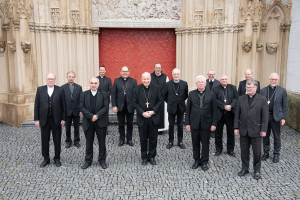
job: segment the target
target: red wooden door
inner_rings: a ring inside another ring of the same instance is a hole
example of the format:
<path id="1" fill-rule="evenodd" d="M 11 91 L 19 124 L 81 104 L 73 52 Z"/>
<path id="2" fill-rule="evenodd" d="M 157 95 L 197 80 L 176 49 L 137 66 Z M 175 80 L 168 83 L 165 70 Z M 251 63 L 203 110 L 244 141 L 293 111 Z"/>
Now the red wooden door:
<path id="1" fill-rule="evenodd" d="M 121 67 L 128 66 L 130 71 L 130 77 L 135 78 L 141 85 L 141 74 L 146 71 L 152 73 L 154 70 L 154 63 L 161 63 L 163 73 L 167 74 L 170 80 L 172 79 L 171 73 L 172 69 L 176 67 L 176 38 L 174 29 L 135 29 L 115 28 L 117 29 L 109 28 L 101 28 L 99 36 L 99 66 L 104 65 L 106 66 L 106 76 L 111 78 L 113 83 L 115 78 L 121 77 L 120 76 Z"/>

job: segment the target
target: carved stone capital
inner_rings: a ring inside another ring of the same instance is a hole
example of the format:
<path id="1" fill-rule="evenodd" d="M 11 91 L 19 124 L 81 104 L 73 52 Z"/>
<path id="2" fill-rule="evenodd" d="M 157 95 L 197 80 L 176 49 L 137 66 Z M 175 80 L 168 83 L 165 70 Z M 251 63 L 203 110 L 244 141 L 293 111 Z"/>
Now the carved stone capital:
<path id="1" fill-rule="evenodd" d="M 245 23 L 239 23 L 238 26 L 239 33 L 240 32 L 244 31 L 243 30 L 243 26 L 244 28 Z"/>
<path id="2" fill-rule="evenodd" d="M 258 53 L 259 52 L 261 51 L 263 47 L 263 43 L 260 41 L 258 41 L 256 45 L 256 49 Z"/>
<path id="3" fill-rule="evenodd" d="M 276 52 L 278 47 L 278 43 L 268 43 L 267 41 L 266 45 L 266 49 L 269 54 L 272 54 Z"/>
<path id="4" fill-rule="evenodd" d="M 259 26 L 259 22 L 253 22 L 253 31 L 257 32 L 255 31 L 257 31 Z"/>
<path id="5" fill-rule="evenodd" d="M 2 22 L 2 28 L 6 30 L 7 32 L 9 30 L 10 26 L 10 20 L 6 20 Z"/>
<path id="6" fill-rule="evenodd" d="M 5 46 L 5 41 L 0 41 L 0 53 L 4 53 L 5 52 L 5 48 L 6 44 Z"/>
<path id="7" fill-rule="evenodd" d="M 286 22 L 285 24 L 287 32 L 288 31 L 290 31 L 291 23 L 292 22 Z"/>
<path id="8" fill-rule="evenodd" d="M 24 53 L 28 53 L 28 52 L 31 48 L 31 43 L 29 42 L 23 42 L 22 40 L 21 45 L 21 47 Z"/>
<path id="9" fill-rule="evenodd" d="M 182 36 L 182 29 L 178 28 L 175 29 L 175 34 L 180 36 L 181 34 Z"/>
<path id="10" fill-rule="evenodd" d="M 63 29 L 64 32 L 70 33 L 75 32 L 75 27 L 72 25 L 66 25 Z"/>
<path id="11" fill-rule="evenodd" d="M 8 41 L 7 43 L 9 47 L 11 50 L 11 51 L 15 52 L 16 50 L 16 42 L 14 41 Z"/>
<path id="12" fill-rule="evenodd" d="M 28 25 L 31 32 L 34 32 L 35 30 L 35 22 L 28 22 Z"/>
<path id="13" fill-rule="evenodd" d="M 262 32 L 266 32 L 267 27 L 267 23 L 263 23 L 262 26 Z"/>
<path id="14" fill-rule="evenodd" d="M 99 28 L 97 27 L 92 27 L 91 29 L 93 34 L 97 34 L 97 36 L 100 32 Z"/>
<path id="15" fill-rule="evenodd" d="M 14 28 L 15 31 L 19 31 L 20 27 L 20 21 L 18 20 L 13 20 Z"/>
<path id="16" fill-rule="evenodd" d="M 244 42 L 242 48 L 243 46 L 243 48 L 247 53 L 250 52 L 250 51 L 252 47 L 252 42 Z"/>
<path id="17" fill-rule="evenodd" d="M 92 32 L 90 28 L 85 26 L 83 26 L 80 28 L 83 34 L 91 34 L 91 32 Z"/>
<path id="18" fill-rule="evenodd" d="M 281 23 L 281 31 L 284 32 L 287 30 L 287 26 L 286 28 L 285 23 Z"/>

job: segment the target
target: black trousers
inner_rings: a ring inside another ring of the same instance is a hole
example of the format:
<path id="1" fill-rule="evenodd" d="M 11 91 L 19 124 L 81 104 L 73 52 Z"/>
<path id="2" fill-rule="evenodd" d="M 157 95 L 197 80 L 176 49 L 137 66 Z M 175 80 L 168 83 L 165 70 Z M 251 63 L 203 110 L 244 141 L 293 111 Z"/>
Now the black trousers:
<path id="1" fill-rule="evenodd" d="M 93 146 L 95 135 L 95 131 L 97 136 L 99 147 L 99 152 L 98 161 L 99 163 L 103 163 L 105 162 L 107 153 L 106 152 L 106 143 L 105 141 L 106 137 L 106 133 L 107 127 L 99 127 L 97 123 L 95 122 L 91 122 L 90 127 L 85 131 L 86 143 L 86 149 L 85 162 L 91 164 L 93 160 Z"/>
<path id="2" fill-rule="evenodd" d="M 196 129 L 191 129 L 191 134 L 193 150 L 193 156 L 194 160 L 199 162 L 202 164 L 207 164 L 209 159 L 209 146 L 210 130 Z M 202 150 L 201 159 L 200 158 L 200 142 L 202 146 Z"/>
<path id="3" fill-rule="evenodd" d="M 72 114 L 71 116 L 67 116 L 66 127 L 66 138 L 65 142 L 68 144 L 71 144 L 72 143 L 71 134 L 71 128 L 72 122 L 73 120 L 74 126 L 74 144 L 76 144 L 80 142 L 79 128 L 80 116 L 75 116 Z"/>
<path id="4" fill-rule="evenodd" d="M 169 142 L 172 142 L 173 144 L 174 138 L 174 130 L 175 118 L 177 115 L 177 122 L 178 130 L 177 135 L 178 139 L 178 143 L 182 143 L 183 137 L 183 119 L 184 113 L 181 113 L 179 109 L 178 108 L 176 114 L 172 114 L 168 113 L 169 127 Z"/>
<path id="5" fill-rule="evenodd" d="M 262 137 L 249 137 L 248 135 L 246 136 L 240 136 L 241 157 L 242 163 L 242 169 L 244 170 L 248 170 L 249 168 L 249 161 L 250 157 L 249 154 L 250 148 L 250 144 L 252 145 L 253 155 L 253 166 L 254 172 L 260 172 L 261 164 L 261 151 Z"/>
<path id="6" fill-rule="evenodd" d="M 218 122 L 217 125 L 216 130 L 215 141 L 216 151 L 218 152 L 222 152 L 223 150 L 223 141 L 222 143 L 223 135 L 223 128 L 224 124 L 226 124 L 227 130 L 227 152 L 233 152 L 234 150 L 235 143 L 234 128 L 234 115 L 232 111 L 228 112 L 229 111 L 224 111 L 226 112 L 223 112 L 222 116 Z"/>
<path id="7" fill-rule="evenodd" d="M 55 153 L 54 160 L 55 161 L 60 161 L 61 145 L 61 126 L 57 126 L 54 122 L 53 119 L 48 119 L 46 124 L 45 126 L 41 126 L 41 133 L 42 151 L 42 156 L 43 156 L 45 161 L 50 161 L 49 150 L 50 135 L 50 131 L 51 129 L 54 146 Z"/>
<path id="8" fill-rule="evenodd" d="M 158 130 L 158 125 L 155 125 L 152 120 L 151 118 L 145 118 L 144 123 L 142 127 L 139 127 L 139 131 L 141 150 L 141 155 L 142 159 L 150 158 L 154 158 L 156 155 L 157 142 Z M 149 147 L 148 144 L 148 139 L 149 141 Z M 148 152 L 147 150 L 148 148 Z"/>
<path id="9" fill-rule="evenodd" d="M 125 123 L 125 116 L 127 120 L 127 133 L 126 137 L 127 141 L 133 140 L 132 139 L 133 125 L 133 121 L 134 113 L 129 113 L 127 109 L 127 106 L 124 105 L 124 107 L 122 111 L 117 112 L 117 116 L 119 125 L 119 128 L 120 140 L 125 141 L 125 127 L 124 129 Z"/>
<path id="10" fill-rule="evenodd" d="M 165 122 L 164 124 L 165 120 L 164 121 L 165 113 L 165 103 L 163 102 L 160 106 L 159 111 L 160 119 L 161 119 L 158 125 L 158 129 L 164 129 L 165 127 Z"/>
<path id="11" fill-rule="evenodd" d="M 280 121 L 276 122 L 273 116 L 273 114 L 269 114 L 268 125 L 268 126 L 267 130 L 266 135 L 263 139 L 263 148 L 264 154 L 269 154 L 270 146 L 270 139 L 271 129 L 273 134 L 274 140 L 274 149 L 273 154 L 274 156 L 277 155 L 279 156 L 280 154 L 281 145 L 280 132 L 280 126 L 281 128 Z"/>

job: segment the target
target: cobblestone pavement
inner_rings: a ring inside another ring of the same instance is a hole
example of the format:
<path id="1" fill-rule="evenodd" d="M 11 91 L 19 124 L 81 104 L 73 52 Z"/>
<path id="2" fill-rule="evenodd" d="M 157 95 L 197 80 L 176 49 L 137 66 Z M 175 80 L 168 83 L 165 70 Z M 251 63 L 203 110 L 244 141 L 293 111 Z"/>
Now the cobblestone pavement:
<path id="1" fill-rule="evenodd" d="M 0 176 L 0 199 L 136 199 L 295 199 L 300 198 L 300 159 L 299 155 L 300 139 L 300 133 L 293 130 L 286 126 L 282 127 L 282 149 L 279 163 L 273 164 L 272 157 L 262 164 L 262 179 L 258 180 L 252 179 L 253 171 L 251 162 L 251 172 L 244 177 L 239 177 L 237 174 L 241 167 L 239 137 L 236 137 L 236 144 L 235 151 L 237 158 L 231 157 L 224 152 L 218 157 L 214 157 L 214 140 L 210 140 L 210 156 L 209 169 L 206 173 L 200 167 L 195 170 L 190 169 L 193 163 L 192 154 L 192 149 L 190 133 L 184 131 L 184 143 L 188 149 L 182 150 L 176 145 L 177 141 L 175 137 L 175 146 L 169 150 L 166 147 L 168 134 L 158 135 L 158 151 L 156 159 L 158 165 L 154 166 L 149 164 L 145 166 L 141 166 L 139 138 L 137 126 L 134 126 L 134 148 L 127 145 L 117 147 L 118 142 L 117 125 L 109 125 L 109 134 L 106 139 L 108 156 L 107 160 L 108 168 L 104 171 L 97 162 L 98 153 L 94 153 L 94 161 L 92 166 L 84 171 L 79 167 L 84 163 L 85 143 L 84 135 L 81 128 L 81 146 L 78 150 L 74 145 L 69 149 L 65 148 L 64 142 L 62 142 L 62 151 L 61 155 L 62 167 L 57 168 L 52 159 L 50 165 L 44 168 L 38 167 L 43 159 L 41 155 L 40 131 L 37 127 L 18 128 L 0 124 L 0 163 L 1 167 Z M 54 156 L 53 144 L 51 140 L 50 156 Z M 95 141 L 93 152 L 97 152 L 98 145 Z M 65 141 L 65 130 L 63 129 L 62 141 Z M 226 137 L 222 140 L 226 141 Z"/>

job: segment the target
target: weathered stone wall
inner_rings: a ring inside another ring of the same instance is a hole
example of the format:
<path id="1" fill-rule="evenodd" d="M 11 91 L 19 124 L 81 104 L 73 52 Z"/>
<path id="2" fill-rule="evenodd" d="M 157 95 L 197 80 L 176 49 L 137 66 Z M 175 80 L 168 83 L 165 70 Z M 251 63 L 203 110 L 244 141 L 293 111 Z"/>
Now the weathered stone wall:
<path id="1" fill-rule="evenodd" d="M 287 114 L 286 125 L 287 125 L 292 128 L 300 132 L 300 94 L 298 93 L 288 92 L 287 101 Z"/>

